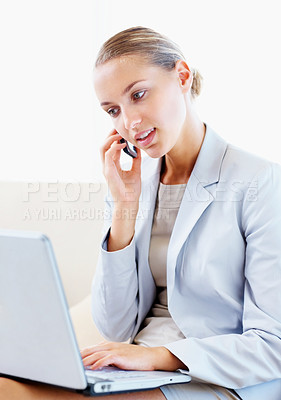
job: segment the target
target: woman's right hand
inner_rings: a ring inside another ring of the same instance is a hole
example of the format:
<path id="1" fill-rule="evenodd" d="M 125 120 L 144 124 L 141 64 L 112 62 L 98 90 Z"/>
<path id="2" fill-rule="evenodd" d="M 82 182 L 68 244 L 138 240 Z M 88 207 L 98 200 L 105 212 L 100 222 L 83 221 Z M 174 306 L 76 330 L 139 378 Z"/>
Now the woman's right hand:
<path id="1" fill-rule="evenodd" d="M 138 208 L 138 204 L 141 191 L 141 153 L 140 149 L 137 149 L 137 157 L 132 159 L 132 165 L 131 170 L 126 171 L 121 169 L 120 160 L 122 149 L 126 147 L 126 143 L 120 143 L 121 135 L 114 129 L 108 136 L 100 150 L 101 157 L 103 165 L 103 172 L 108 184 L 111 194 L 116 205 L 119 205 L 119 208 Z"/>

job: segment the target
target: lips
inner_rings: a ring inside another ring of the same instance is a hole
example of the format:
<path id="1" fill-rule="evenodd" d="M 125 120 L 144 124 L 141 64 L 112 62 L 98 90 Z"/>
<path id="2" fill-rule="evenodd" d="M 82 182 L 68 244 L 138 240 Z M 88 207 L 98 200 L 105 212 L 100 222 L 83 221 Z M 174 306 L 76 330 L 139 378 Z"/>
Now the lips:
<path id="1" fill-rule="evenodd" d="M 156 128 L 151 128 L 149 129 L 141 132 L 135 135 L 134 139 L 140 144 L 142 145 L 142 147 L 146 146 L 151 143 L 156 133 Z"/>
<path id="2" fill-rule="evenodd" d="M 152 132 L 155 128 L 151 128 L 145 131 L 143 131 L 135 135 L 135 140 L 140 140 L 145 138 L 148 134 Z"/>

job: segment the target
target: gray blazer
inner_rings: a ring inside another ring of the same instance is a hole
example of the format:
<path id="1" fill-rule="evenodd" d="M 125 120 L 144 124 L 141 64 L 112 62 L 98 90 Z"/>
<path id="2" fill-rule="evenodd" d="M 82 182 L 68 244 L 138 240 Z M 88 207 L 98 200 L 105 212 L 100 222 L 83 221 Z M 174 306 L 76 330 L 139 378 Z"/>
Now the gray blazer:
<path id="1" fill-rule="evenodd" d="M 243 151 L 227 143 L 207 126 L 205 138 L 185 191 L 168 247 L 167 268 L 168 305 L 171 316 L 186 338 L 173 343 L 169 343 L 165 346 L 188 366 L 190 376 L 194 379 L 236 389 L 243 399 L 281 400 L 281 167 Z M 142 191 L 134 236 L 127 248 L 114 252 L 107 252 L 107 240 L 111 219 L 112 199 L 107 195 L 105 215 L 105 232 L 96 273 L 93 281 L 92 300 L 93 318 L 101 333 L 110 340 L 118 341 L 133 340 L 153 303 L 156 291 L 155 285 L 148 263 L 150 236 L 161 168 L 159 159 L 144 158 L 142 166 Z"/>

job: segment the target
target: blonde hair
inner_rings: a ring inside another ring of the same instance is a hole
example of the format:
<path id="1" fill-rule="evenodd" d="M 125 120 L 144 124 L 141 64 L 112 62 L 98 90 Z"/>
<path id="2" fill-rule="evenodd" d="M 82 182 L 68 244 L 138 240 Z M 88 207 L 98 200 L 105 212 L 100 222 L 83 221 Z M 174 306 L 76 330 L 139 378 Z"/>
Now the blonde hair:
<path id="1" fill-rule="evenodd" d="M 168 70 L 172 70 L 178 60 L 186 60 L 178 45 L 165 36 L 151 29 L 139 26 L 121 31 L 106 41 L 102 46 L 98 54 L 95 65 L 97 67 L 112 59 L 129 55 L 141 55 L 145 60 L 154 65 L 156 65 Z M 194 98 L 200 94 L 202 85 L 202 75 L 195 69 L 191 69 L 193 76 L 193 81 L 191 89 L 191 95 Z"/>

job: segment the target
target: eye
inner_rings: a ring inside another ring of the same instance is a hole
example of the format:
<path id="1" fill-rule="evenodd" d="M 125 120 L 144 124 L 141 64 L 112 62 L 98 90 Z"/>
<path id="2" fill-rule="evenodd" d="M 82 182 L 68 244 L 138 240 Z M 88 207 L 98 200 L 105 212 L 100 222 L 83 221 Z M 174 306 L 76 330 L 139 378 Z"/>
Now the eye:
<path id="1" fill-rule="evenodd" d="M 134 96 L 132 96 L 134 100 L 136 100 L 141 99 L 144 95 L 146 91 L 144 90 L 137 92 L 132 95 Z"/>
<path id="2" fill-rule="evenodd" d="M 112 117 L 116 117 L 118 114 L 118 108 L 112 108 L 108 110 L 107 109 L 107 113 Z"/>

